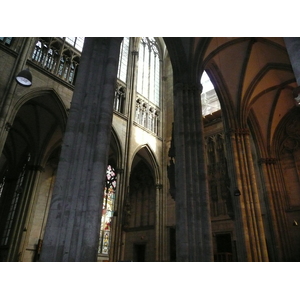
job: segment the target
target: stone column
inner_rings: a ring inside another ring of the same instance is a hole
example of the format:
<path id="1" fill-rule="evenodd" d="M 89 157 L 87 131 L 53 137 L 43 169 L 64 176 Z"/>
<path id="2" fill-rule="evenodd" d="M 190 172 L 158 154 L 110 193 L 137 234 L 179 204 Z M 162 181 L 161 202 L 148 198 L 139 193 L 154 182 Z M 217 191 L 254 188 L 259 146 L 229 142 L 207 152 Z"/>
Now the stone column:
<path id="1" fill-rule="evenodd" d="M 204 145 L 204 133 L 202 120 L 201 99 L 200 101 L 201 87 L 191 84 L 176 84 L 174 88 L 174 134 L 175 156 L 175 181 L 176 191 L 175 195 L 176 207 L 176 251 L 177 261 L 184 262 L 213 261 L 212 236 L 209 203 Z"/>
<path id="2" fill-rule="evenodd" d="M 58 167 L 57 176 L 50 208 L 40 260 L 45 261 L 96 261 L 102 211 L 103 194 L 107 163 L 110 144 L 111 127 L 113 112 L 113 104 L 117 73 L 121 38 L 86 38 L 83 50 L 66 130 L 62 147 L 62 151 Z"/>
<path id="3" fill-rule="evenodd" d="M 262 212 L 256 183 L 256 179 L 250 143 L 249 130 L 246 128 L 240 128 L 232 131 L 230 135 L 232 148 L 233 163 L 237 180 L 236 181 L 236 185 L 242 195 L 234 197 L 234 205 L 236 220 L 237 247 L 239 261 L 268 261 L 268 257 L 265 234 L 262 217 Z"/>
<path id="4" fill-rule="evenodd" d="M 282 184 L 278 170 L 278 158 L 261 158 L 259 162 L 261 166 L 265 180 L 267 206 L 270 222 L 270 229 L 272 241 L 272 246 L 274 254 L 274 260 L 278 262 L 289 261 L 291 256 L 290 241 L 289 232 L 287 229 L 287 223 L 284 204 L 285 202 L 284 196 L 284 192 L 282 188 L 283 184 Z"/>

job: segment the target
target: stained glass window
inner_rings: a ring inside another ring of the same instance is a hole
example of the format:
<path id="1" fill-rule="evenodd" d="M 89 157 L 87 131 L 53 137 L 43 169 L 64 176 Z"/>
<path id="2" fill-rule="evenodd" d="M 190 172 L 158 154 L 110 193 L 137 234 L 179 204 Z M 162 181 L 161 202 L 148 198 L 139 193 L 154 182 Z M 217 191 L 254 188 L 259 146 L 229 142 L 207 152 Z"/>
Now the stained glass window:
<path id="1" fill-rule="evenodd" d="M 104 194 L 102 214 L 101 225 L 99 246 L 98 250 L 98 254 L 103 255 L 108 255 L 110 246 L 111 236 L 111 222 L 114 212 L 115 193 L 117 180 L 116 174 L 114 168 L 110 165 L 108 165 L 106 173 L 106 181 L 104 190 Z"/>

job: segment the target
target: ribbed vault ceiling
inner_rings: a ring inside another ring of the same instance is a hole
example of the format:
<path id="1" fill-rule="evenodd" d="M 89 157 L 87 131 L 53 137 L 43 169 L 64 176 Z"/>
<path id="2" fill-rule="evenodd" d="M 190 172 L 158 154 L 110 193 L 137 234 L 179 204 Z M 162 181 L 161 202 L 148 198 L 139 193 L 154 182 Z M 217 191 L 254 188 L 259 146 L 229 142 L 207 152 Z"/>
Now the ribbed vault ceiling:
<path id="1" fill-rule="evenodd" d="M 249 118 L 252 120 L 252 126 L 256 126 L 256 132 L 261 134 L 261 139 L 266 147 L 270 146 L 276 129 L 281 120 L 295 105 L 292 95 L 292 90 L 296 85 L 289 58 L 285 48 L 283 38 L 213 38 L 210 43 L 206 51 L 204 60 L 208 66 L 212 65 L 214 74 L 218 84 L 222 87 L 221 100 L 232 110 L 226 113 L 232 118 L 239 119 L 239 124 L 244 124 L 249 123 Z M 231 122 L 232 126 L 236 122 Z"/>
<path id="2" fill-rule="evenodd" d="M 216 37 L 212 38 L 179 38 L 181 42 L 172 40 L 172 38 L 164 38 L 173 64 L 184 62 L 173 70 L 178 74 L 182 73 L 187 69 L 201 73 L 205 69 L 214 85 L 220 101 L 223 115 L 230 128 L 247 127 L 251 123 L 263 144 L 267 149 L 272 143 L 274 134 L 279 123 L 285 115 L 295 108 L 295 103 L 291 93 L 296 84 L 294 76 L 283 38 L 277 37 L 264 38 L 240 37 Z M 184 59 L 182 52 L 186 53 Z M 177 53 L 175 48 L 179 49 Z"/>

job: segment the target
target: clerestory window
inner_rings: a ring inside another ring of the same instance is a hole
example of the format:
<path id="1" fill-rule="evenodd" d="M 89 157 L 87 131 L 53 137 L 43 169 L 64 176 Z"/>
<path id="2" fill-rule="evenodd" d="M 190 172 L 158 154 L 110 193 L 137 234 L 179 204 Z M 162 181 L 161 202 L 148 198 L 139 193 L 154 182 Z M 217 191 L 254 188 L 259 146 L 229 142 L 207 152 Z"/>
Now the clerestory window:
<path id="1" fill-rule="evenodd" d="M 13 38 L 11 37 L 0 37 L 0 41 L 4 44 L 8 46 L 10 46 Z"/>
<path id="2" fill-rule="evenodd" d="M 142 38 L 140 42 L 139 49 L 139 61 L 137 87 L 137 92 L 157 106 L 160 106 L 160 70 L 160 60 L 157 42 L 154 38 Z"/>
<path id="3" fill-rule="evenodd" d="M 159 134 L 160 118 L 160 69 L 160 57 L 158 45 L 155 39 L 146 37 L 141 39 L 139 47 L 138 75 L 137 82 L 137 92 L 135 122 L 157 135 Z"/>
<path id="4" fill-rule="evenodd" d="M 120 113 L 124 113 L 125 109 L 126 93 L 126 86 L 127 74 L 128 62 L 129 48 L 130 38 L 128 37 L 124 37 L 120 47 L 119 63 L 118 68 L 117 78 L 118 78 L 117 84 L 115 92 L 114 105 L 114 110 Z"/>
<path id="5" fill-rule="evenodd" d="M 70 44 L 70 45 L 74 47 L 81 52 L 82 52 L 83 47 L 84 43 L 84 37 L 66 37 L 66 42 Z"/>
<path id="6" fill-rule="evenodd" d="M 121 43 L 119 59 L 118 73 L 117 76 L 119 79 L 125 83 L 126 83 L 127 71 L 128 60 L 129 48 L 129 44 L 130 38 L 128 37 L 124 37 L 122 43 Z"/>
<path id="7" fill-rule="evenodd" d="M 31 59 L 43 68 L 61 78 L 74 86 L 78 67 L 80 59 L 80 52 L 76 51 L 74 48 L 81 51 L 84 42 L 84 38 L 65 38 L 67 44 L 64 44 L 63 39 L 57 38 L 40 38 L 36 43 Z M 70 44 L 71 46 L 67 45 Z"/>

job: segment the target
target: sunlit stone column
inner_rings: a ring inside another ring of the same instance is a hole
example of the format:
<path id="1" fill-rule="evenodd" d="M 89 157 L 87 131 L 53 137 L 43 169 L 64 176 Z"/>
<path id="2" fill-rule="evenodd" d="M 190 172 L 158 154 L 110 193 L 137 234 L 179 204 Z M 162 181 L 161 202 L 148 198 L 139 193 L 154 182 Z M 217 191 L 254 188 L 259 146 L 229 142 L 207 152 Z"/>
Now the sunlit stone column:
<path id="1" fill-rule="evenodd" d="M 251 151 L 249 131 L 247 128 L 239 128 L 231 131 L 230 135 L 232 147 L 233 162 L 236 176 L 236 185 L 242 195 L 234 197 L 235 221 L 236 225 L 237 245 L 238 256 L 239 261 L 268 261 L 268 255 L 265 234 L 262 217 L 262 211 L 257 189 L 255 171 Z"/>
<path id="2" fill-rule="evenodd" d="M 279 158 L 261 158 L 259 162 L 265 179 L 265 185 L 267 197 L 267 209 L 269 214 L 270 222 L 270 229 L 271 235 L 274 260 L 278 262 L 289 261 L 291 257 L 290 240 L 289 232 L 287 229 L 287 223 L 284 204 L 285 204 L 285 194 L 279 173 L 278 166 Z"/>
<path id="3" fill-rule="evenodd" d="M 86 38 L 82 54 L 68 121 L 63 143 L 62 150 L 47 223 L 40 261 L 96 261 L 102 210 L 103 194 L 110 140 L 113 109 L 113 104 L 117 72 L 121 38 Z"/>
<path id="4" fill-rule="evenodd" d="M 212 238 L 207 179 L 207 175 L 204 151 L 204 133 L 202 121 L 201 100 L 200 101 L 201 90 L 200 86 L 185 84 L 177 84 L 174 88 L 174 139 L 176 159 L 175 166 L 175 177 L 176 193 L 175 197 L 176 205 L 176 252 L 177 260 L 182 262 L 209 261 L 213 261 Z"/>

